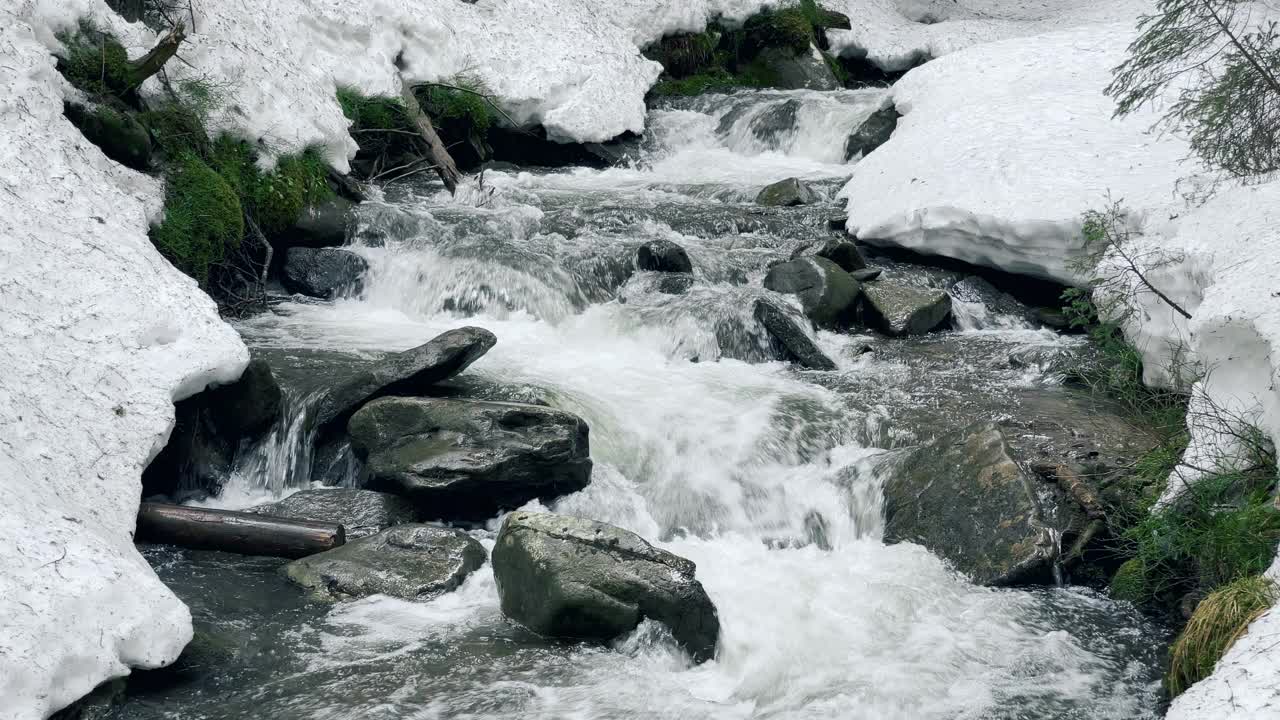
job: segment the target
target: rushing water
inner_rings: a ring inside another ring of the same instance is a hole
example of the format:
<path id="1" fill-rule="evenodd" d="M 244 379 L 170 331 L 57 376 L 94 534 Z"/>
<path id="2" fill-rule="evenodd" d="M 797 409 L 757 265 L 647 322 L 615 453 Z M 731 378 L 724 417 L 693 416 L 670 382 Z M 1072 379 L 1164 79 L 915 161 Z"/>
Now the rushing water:
<path id="1" fill-rule="evenodd" d="M 129 718 L 807 718 L 896 719 L 1156 717 L 1162 635 L 1127 606 L 1080 589 L 998 590 L 973 586 L 917 545 L 883 545 L 877 456 L 972 419 L 999 416 L 1023 392 L 1057 392 L 1046 362 L 1009 362 L 1012 354 L 1041 358 L 1073 351 L 1073 342 L 972 301 L 957 301 L 959 331 L 908 340 L 820 333 L 818 343 L 841 365 L 838 373 L 810 373 L 764 359 L 763 334 L 749 314 L 766 266 L 804 243 L 825 237 L 832 205 L 773 211 L 749 203 L 768 182 L 796 175 L 831 193 L 845 176 L 843 139 L 880 102 L 878 92 L 766 93 L 710 98 L 654 111 L 636 167 L 549 173 L 493 172 L 453 201 L 435 184 L 392 186 L 382 201 L 367 204 L 356 249 L 372 264 L 362 296 L 329 303 L 293 302 L 243 324 L 240 331 L 299 397 L 382 352 L 410 348 L 449 328 L 472 324 L 493 330 L 500 342 L 467 375 L 503 396 L 546 400 L 588 420 L 595 471 L 589 488 L 555 503 L 552 509 L 624 526 L 697 563 L 699 577 L 718 608 L 723 628 L 717 659 L 693 668 L 659 628 L 646 625 L 611 648 L 546 642 L 501 619 L 492 573 L 479 570 L 456 592 L 423 604 L 377 597 L 335 605 L 311 602 L 277 574 L 280 561 L 154 548 L 146 552 L 160 574 L 191 606 L 201 638 L 190 662 L 162 687 L 137 694 L 117 714 Z M 305 434 L 297 422 L 284 425 L 259 459 L 246 463 L 221 502 L 242 505 L 303 483 L 309 461 Z M 645 272 L 625 279 L 637 245 L 659 237 L 688 249 L 698 281 L 684 296 L 657 293 Z M 885 262 L 887 277 L 945 288 L 955 275 Z M 810 541 L 815 516 L 824 519 L 829 551 Z M 490 545 L 497 521 L 476 535 Z"/>

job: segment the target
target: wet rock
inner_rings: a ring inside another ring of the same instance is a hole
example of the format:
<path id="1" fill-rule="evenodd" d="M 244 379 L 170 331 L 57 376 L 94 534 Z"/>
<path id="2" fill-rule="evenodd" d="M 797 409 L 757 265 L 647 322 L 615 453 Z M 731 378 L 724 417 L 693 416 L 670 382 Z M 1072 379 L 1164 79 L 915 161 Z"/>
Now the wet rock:
<path id="1" fill-rule="evenodd" d="M 662 294 L 677 295 L 686 293 L 694 285 L 694 278 L 691 274 L 683 273 L 668 273 L 657 273 L 658 277 L 652 280 L 654 290 Z"/>
<path id="2" fill-rule="evenodd" d="M 863 324 L 892 336 L 923 335 L 941 326 L 947 321 L 951 311 L 951 298 L 945 291 L 906 286 L 884 281 L 863 286 L 863 301 L 859 307 Z"/>
<path id="3" fill-rule="evenodd" d="M 333 195 L 321 202 L 305 206 L 300 212 L 293 226 L 282 233 L 280 237 L 272 239 L 282 246 L 297 246 L 315 248 L 339 246 L 345 244 L 349 230 L 355 225 L 355 203 L 338 195 Z"/>
<path id="4" fill-rule="evenodd" d="M 153 148 L 148 130 L 129 114 L 104 105 L 90 106 L 69 102 L 64 104 L 64 114 L 90 142 L 99 147 L 107 157 L 127 167 L 144 172 L 151 169 Z"/>
<path id="5" fill-rule="evenodd" d="M 1075 328 L 1065 313 L 1059 308 L 1040 307 L 1033 310 L 1034 320 L 1045 327 L 1061 331 L 1068 331 Z"/>
<path id="6" fill-rule="evenodd" d="M 269 365 L 259 358 L 249 363 L 240 379 L 231 384 L 210 389 L 175 404 L 175 426 L 165 447 L 143 472 L 143 497 L 161 495 L 175 501 L 203 498 L 217 493 L 230 474 L 238 446 L 256 442 L 267 433 L 280 415 L 283 404 L 283 394 Z"/>
<path id="7" fill-rule="evenodd" d="M 846 160 L 851 160 L 858 157 L 864 157 L 890 139 L 901 115 L 894 107 L 890 106 L 877 111 L 865 120 L 850 136 L 846 142 Z"/>
<path id="8" fill-rule="evenodd" d="M 714 656 L 719 630 L 717 611 L 696 577 L 693 562 L 649 545 L 644 539 L 623 529 L 585 519 L 559 515 L 519 512 L 508 515 L 498 536 L 491 558 L 504 614 L 543 636 L 607 641 L 632 631 L 645 618 L 666 625 L 697 663 Z"/>
<path id="9" fill-rule="evenodd" d="M 827 223 L 827 228 L 834 231 L 845 231 L 847 227 L 849 218 L 847 214 L 841 214 L 828 218 Z"/>
<path id="10" fill-rule="evenodd" d="M 867 268 L 867 263 L 861 252 L 854 243 L 843 239 L 831 239 L 826 241 L 798 249 L 792 259 L 809 256 L 816 256 L 828 259 L 847 272 L 853 273 Z"/>
<path id="11" fill-rule="evenodd" d="M 991 313 L 1027 320 L 1033 319 L 1033 312 L 1011 295 L 999 289 L 984 278 L 971 274 L 956 283 L 948 290 L 954 299 L 974 303 L 980 303 Z"/>
<path id="12" fill-rule="evenodd" d="M 806 184 L 796 178 L 789 178 L 765 187 L 757 196 L 756 203 L 760 205 L 774 207 L 788 207 L 815 203 L 821 201 L 821 196 Z"/>
<path id="13" fill-rule="evenodd" d="M 693 267 L 686 251 L 676 243 L 666 240 L 653 240 L 642 245 L 637 252 L 637 267 L 643 271 L 682 273 L 692 273 Z"/>
<path id="14" fill-rule="evenodd" d="M 369 367 L 359 371 L 344 382 L 328 391 L 315 410 L 315 422 L 320 427 L 344 422 L 363 404 L 376 398 L 391 394 L 411 394 L 425 392 L 433 385 L 459 374 L 491 349 L 496 343 L 496 337 L 489 331 L 475 327 L 465 327 L 445 332 L 423 345 L 403 352 L 391 354 Z"/>
<path id="15" fill-rule="evenodd" d="M 341 295 L 359 293 L 362 283 L 361 277 L 368 270 L 368 263 L 360 256 L 348 250 L 329 248 L 290 247 L 287 252 L 282 274 L 282 282 L 289 291 L 323 299 L 332 299 Z"/>
<path id="16" fill-rule="evenodd" d="M 859 282 L 870 282 L 878 279 L 884 271 L 880 268 L 865 268 L 851 272 L 852 277 Z"/>
<path id="17" fill-rule="evenodd" d="M 847 273 L 830 260 L 820 257 L 806 257 L 778 264 L 770 269 L 764 280 L 764 287 L 775 292 L 797 296 L 806 315 L 819 327 L 837 327 L 847 319 L 860 292 L 859 284 Z"/>
<path id="18" fill-rule="evenodd" d="M 461 531 L 425 525 L 398 525 L 378 534 L 350 542 L 340 547 L 289 563 L 284 570 L 287 577 L 303 587 L 339 598 L 355 598 L 378 594 L 413 600 L 431 599 L 457 588 L 469 574 L 484 564 L 486 556 L 483 546 Z"/>
<path id="19" fill-rule="evenodd" d="M 278 517 L 343 524 L 348 541 L 373 535 L 394 526 L 413 523 L 418 519 L 414 505 L 404 498 L 391 494 L 351 488 L 302 490 L 276 502 L 252 508 L 249 512 Z"/>
<path id="20" fill-rule="evenodd" d="M 592 464 L 589 455 L 588 425 L 575 415 L 546 407 L 516 403 L 427 398 L 386 397 L 368 404 L 352 416 L 348 427 L 354 453 L 365 462 L 365 483 L 368 488 L 400 494 L 412 500 L 427 519 L 483 519 L 539 498 L 545 500 L 583 489 L 589 482 Z"/>
<path id="21" fill-rule="evenodd" d="M 808 369 L 827 371 L 837 370 L 836 364 L 820 350 L 810 337 L 803 331 L 799 324 L 782 309 L 765 300 L 756 300 L 753 316 L 769 333 L 771 343 L 779 357 Z"/>
<path id="22" fill-rule="evenodd" d="M 784 102 L 770 106 L 749 121 L 749 128 L 755 138 L 765 142 L 773 142 L 795 130 L 797 117 L 802 104 L 798 99 L 791 99 Z M 725 135 L 731 131 L 733 123 L 726 121 L 736 120 L 730 112 L 722 120 L 718 128 L 718 134 Z"/>
<path id="23" fill-rule="evenodd" d="M 806 90 L 827 91 L 842 89 L 842 85 L 817 48 L 811 46 L 807 52 L 796 53 L 791 48 L 767 47 L 759 51 L 755 58 L 747 64 L 745 72 L 761 80 L 768 87 L 786 90 Z"/>
<path id="24" fill-rule="evenodd" d="M 990 422 L 943 436 L 901 457 L 885 485 L 885 542 L 915 542 L 947 560 L 978 584 L 1000 586 L 1053 582 L 1053 564 L 1058 552 L 1055 535 L 1078 523 L 1078 511 L 1068 503 L 1056 487 L 1025 471 L 1015 459 L 1015 452 L 1000 429 Z"/>

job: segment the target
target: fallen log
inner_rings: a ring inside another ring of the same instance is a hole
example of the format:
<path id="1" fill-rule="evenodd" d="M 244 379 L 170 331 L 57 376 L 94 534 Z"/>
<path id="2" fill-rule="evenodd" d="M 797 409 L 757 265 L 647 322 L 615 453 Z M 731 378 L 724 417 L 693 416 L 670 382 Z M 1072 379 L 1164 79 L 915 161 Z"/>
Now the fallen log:
<path id="1" fill-rule="evenodd" d="M 136 540 L 207 550 L 217 550 L 242 554 L 299 558 L 333 549 L 345 543 L 345 530 L 340 524 L 280 518 L 236 511 L 197 508 L 159 503 L 143 502 L 138 512 Z"/>
<path id="2" fill-rule="evenodd" d="M 132 87 L 136 88 L 163 68 L 166 62 L 176 54 L 181 44 L 186 37 L 184 24 L 180 22 L 171 28 L 169 32 L 158 41 L 157 45 L 142 57 L 129 63 L 129 75 Z"/>
<path id="3" fill-rule="evenodd" d="M 436 170 L 449 192 L 454 194 L 461 178 L 461 174 L 446 147 L 439 137 L 430 119 L 418 102 L 411 84 L 402 80 L 401 89 L 401 97 L 408 115 L 428 147 L 429 154 Z"/>

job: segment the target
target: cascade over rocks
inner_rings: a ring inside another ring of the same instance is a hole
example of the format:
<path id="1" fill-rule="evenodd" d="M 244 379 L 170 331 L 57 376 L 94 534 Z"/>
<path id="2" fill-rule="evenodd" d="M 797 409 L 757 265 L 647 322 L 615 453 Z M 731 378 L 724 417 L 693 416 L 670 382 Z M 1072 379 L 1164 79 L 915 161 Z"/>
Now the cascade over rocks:
<path id="1" fill-rule="evenodd" d="M 846 161 L 865 156 L 888 141 L 896 128 L 899 119 L 902 115 L 892 106 L 878 110 L 865 120 L 849 137 L 846 143 L 845 154 Z"/>
<path id="2" fill-rule="evenodd" d="M 985 423 L 945 435 L 899 458 L 885 487 L 885 542 L 915 542 L 944 558 L 978 584 L 1000 586 L 1051 582 L 1058 549 L 1054 535 L 1080 525 L 1082 512 L 1053 485 L 1024 470 L 1004 433 L 995 424 Z"/>
<path id="3" fill-rule="evenodd" d="M 821 201 L 821 196 L 798 178 L 788 178 L 765 187 L 757 196 L 756 203 L 760 205 L 772 207 L 788 207 L 816 203 Z"/>
<path id="4" fill-rule="evenodd" d="M 361 370 L 346 381 L 328 391 L 315 410 L 315 425 L 322 427 L 345 422 L 361 405 L 376 398 L 391 394 L 411 394 L 425 391 L 434 384 L 447 380 L 460 373 L 490 350 L 496 343 L 496 338 L 490 331 L 475 327 L 464 327 L 445 332 L 421 346 L 385 357 L 371 367 Z"/>
<path id="5" fill-rule="evenodd" d="M 250 509 L 249 512 L 278 517 L 337 523 L 344 527 L 349 541 L 373 535 L 394 526 L 417 522 L 418 517 L 414 505 L 405 498 L 390 494 L 352 488 L 305 489 L 278 501 Z"/>
<path id="6" fill-rule="evenodd" d="M 216 494 L 231 471 L 237 449 L 242 443 L 251 444 L 265 435 L 282 412 L 283 394 L 268 363 L 254 358 L 236 382 L 211 389 L 175 404 L 175 424 L 167 444 L 142 474 L 143 496 L 165 495 L 177 501 Z"/>
<path id="7" fill-rule="evenodd" d="M 764 280 L 764 287 L 775 292 L 797 296 L 806 315 L 819 327 L 836 327 L 844 323 L 851 311 L 860 293 L 860 286 L 850 275 L 830 260 L 822 257 L 806 257 L 778 264 L 770 269 Z"/>
<path id="8" fill-rule="evenodd" d="M 283 568 L 287 577 L 301 586 L 337 598 L 356 598 L 379 594 L 411 600 L 428 600 L 455 589 L 474 571 L 484 564 L 487 555 L 480 543 L 461 531 L 420 524 L 400 525 L 331 550 L 294 561 Z"/>
<path id="9" fill-rule="evenodd" d="M 637 268 L 644 271 L 679 273 L 692 273 L 693 267 L 686 251 L 679 244 L 666 240 L 654 240 L 641 245 L 637 252 Z"/>
<path id="10" fill-rule="evenodd" d="M 808 369 L 827 371 L 837 370 L 836 364 L 818 348 L 813 341 L 783 309 L 765 300 L 756 300 L 753 316 L 769 334 L 771 344 L 779 357 Z"/>
<path id="11" fill-rule="evenodd" d="M 508 516 L 499 532 L 493 552 L 492 561 L 503 613 L 531 630 L 544 636 L 607 641 L 632 631 L 646 618 L 664 623 L 697 663 L 713 657 L 720 629 L 716 609 L 695 576 L 695 563 L 655 547 L 633 533 L 610 525 L 576 517 L 519 511 Z"/>
<path id="12" fill-rule="evenodd" d="M 862 324 L 892 336 L 923 335 L 943 325 L 951 314 L 951 298 L 945 291 L 905 286 L 886 281 L 880 281 L 862 286 L 863 299 L 859 307 Z"/>
<path id="13" fill-rule="evenodd" d="M 361 276 L 368 270 L 368 263 L 364 258 L 346 249 L 292 247 L 287 252 L 281 279 L 286 288 L 292 292 L 324 299 L 331 299 L 347 293 L 358 294 L 362 286 Z"/>
<path id="14" fill-rule="evenodd" d="M 415 503 L 423 517 L 434 519 L 482 519 L 537 499 L 549 499 L 583 489 L 590 481 L 592 462 L 589 457 L 588 425 L 577 416 L 547 407 L 517 403 L 428 398 L 388 397 L 370 403 L 353 415 L 348 426 L 353 450 L 365 463 L 365 483 L 368 488 L 404 495 Z"/>

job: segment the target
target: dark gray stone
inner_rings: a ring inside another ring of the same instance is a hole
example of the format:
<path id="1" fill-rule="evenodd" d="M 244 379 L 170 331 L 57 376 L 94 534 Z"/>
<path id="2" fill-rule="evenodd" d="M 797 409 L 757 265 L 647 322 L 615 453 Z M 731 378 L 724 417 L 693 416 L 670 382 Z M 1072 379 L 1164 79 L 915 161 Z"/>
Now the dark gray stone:
<path id="1" fill-rule="evenodd" d="M 841 90 L 842 86 L 827 62 L 811 47 L 809 51 L 797 54 L 791 48 L 779 47 L 766 47 L 749 63 L 747 72 L 758 78 L 765 79 L 767 85 L 774 88 L 788 90 L 798 90 L 803 89 L 823 91 Z"/>
<path id="2" fill-rule="evenodd" d="M 846 142 L 846 160 L 851 160 L 857 157 L 864 157 L 888 141 L 896 128 L 898 120 L 901 116 L 894 107 L 890 106 L 877 111 L 865 120 L 850 136 Z"/>
<path id="3" fill-rule="evenodd" d="M 798 99 L 791 99 L 769 107 L 752 118 L 749 123 L 749 129 L 757 139 L 771 143 L 791 133 L 795 128 L 797 116 L 802 104 Z M 726 127 L 724 121 L 731 118 L 726 116 L 718 129 L 720 134 L 724 135 L 732 128 L 732 124 Z"/>
<path id="4" fill-rule="evenodd" d="M 144 172 L 151 169 L 153 148 L 148 130 L 129 114 L 104 105 L 87 106 L 76 103 L 64 103 L 64 114 L 80 130 L 87 140 L 100 148 L 107 157 L 127 167 Z"/>
<path id="5" fill-rule="evenodd" d="M 844 323 L 851 311 L 860 291 L 859 285 L 850 275 L 828 259 L 814 256 L 793 260 L 776 265 L 770 269 L 763 283 L 765 288 L 783 294 L 797 295 L 805 314 L 820 327 L 836 327 Z"/>
<path id="6" fill-rule="evenodd" d="M 844 239 L 829 239 L 829 240 L 800 248 L 793 255 L 793 259 L 801 257 L 814 256 L 826 258 L 847 272 L 853 273 L 867 268 L 867 263 L 861 252 L 854 243 Z"/>
<path id="7" fill-rule="evenodd" d="M 971 274 L 950 287 L 949 293 L 957 300 L 983 304 L 991 313 L 1030 320 L 1034 317 L 1034 313 L 1010 294 L 1000 290 L 984 278 Z"/>
<path id="8" fill-rule="evenodd" d="M 377 594 L 413 600 L 428 600 L 457 588 L 469 574 L 484 564 L 486 556 L 483 546 L 461 531 L 426 525 L 398 525 L 378 534 L 353 541 L 335 549 L 290 562 L 284 569 L 286 576 L 300 586 L 338 598 L 357 598 Z"/>
<path id="9" fill-rule="evenodd" d="M 779 357 L 809 369 L 827 371 L 837 370 L 836 364 L 819 349 L 813 341 L 801 328 L 799 324 L 782 309 L 765 300 L 757 300 L 753 314 L 755 318 L 767 331 Z"/>
<path id="10" fill-rule="evenodd" d="M 354 452 L 365 462 L 366 487 L 403 495 L 413 500 L 424 518 L 449 520 L 482 519 L 537 499 L 549 499 L 583 489 L 590 482 L 589 431 L 585 422 L 572 414 L 542 406 L 513 403 L 430 398 L 387 397 L 368 404 L 352 416 L 348 428 Z"/>
<path id="11" fill-rule="evenodd" d="M 642 245 L 637 252 L 637 267 L 644 271 L 683 273 L 692 273 L 693 269 L 692 264 L 685 250 L 676 243 L 666 240 L 653 240 Z"/>
<path id="12" fill-rule="evenodd" d="M 347 294 L 358 294 L 362 286 L 362 275 L 368 270 L 368 264 L 362 257 L 348 250 L 329 248 L 290 247 L 287 251 L 281 279 L 286 288 L 292 292 L 328 300 Z"/>
<path id="13" fill-rule="evenodd" d="M 854 271 L 850 274 L 857 282 L 869 282 L 877 280 L 881 275 L 883 271 L 881 268 L 866 268 Z"/>
<path id="14" fill-rule="evenodd" d="M 659 293 L 671 295 L 678 295 L 686 293 L 694 285 L 694 278 L 691 274 L 685 273 L 658 273 L 659 276 L 653 280 L 653 288 Z"/>
<path id="15" fill-rule="evenodd" d="M 538 513 L 516 512 L 507 517 L 495 543 L 492 561 L 504 614 L 543 636 L 607 641 L 630 632 L 645 618 L 664 623 L 697 663 L 713 658 L 720 629 L 717 611 L 696 577 L 693 562 L 654 547 L 635 534 L 616 527 L 576 517 Z"/>
<path id="16" fill-rule="evenodd" d="M 344 382 L 328 391 L 315 410 L 315 420 L 318 427 L 344 422 L 363 404 L 376 398 L 392 394 L 412 394 L 426 392 L 431 386 L 456 376 L 490 350 L 496 343 L 496 337 L 489 331 L 475 327 L 464 327 L 445 332 L 423 345 L 400 353 L 391 354 L 370 367 L 361 370 Z"/>
<path id="17" fill-rule="evenodd" d="M 418 517 L 414 505 L 405 498 L 390 494 L 351 488 L 302 490 L 279 501 L 253 508 L 249 512 L 278 517 L 343 524 L 348 541 L 376 534 L 390 527 L 417 522 Z"/>
<path id="18" fill-rule="evenodd" d="M 1053 564 L 1059 551 L 1054 535 L 1074 524 L 1056 487 L 1026 472 L 1015 459 L 1015 452 L 1002 432 L 993 424 L 984 424 L 942 437 L 901 457 L 885 485 L 885 542 L 915 542 L 947 560 L 978 584 L 998 586 L 1053 582 Z"/>
<path id="19" fill-rule="evenodd" d="M 806 184 L 796 178 L 788 178 L 765 187 L 757 196 L 756 203 L 760 205 L 774 207 L 788 207 L 815 203 L 821 201 L 821 196 Z"/>
<path id="20" fill-rule="evenodd" d="M 885 280 L 862 286 L 863 298 L 860 308 L 864 324 L 892 336 L 923 335 L 943 325 L 951 314 L 951 298 L 945 291 L 900 285 Z"/>
<path id="21" fill-rule="evenodd" d="M 341 246 L 346 242 L 348 233 L 355 225 L 355 203 L 337 195 L 333 195 L 321 202 L 304 207 L 292 227 L 283 232 L 278 241 L 282 246 L 298 246 L 315 248 Z"/>

